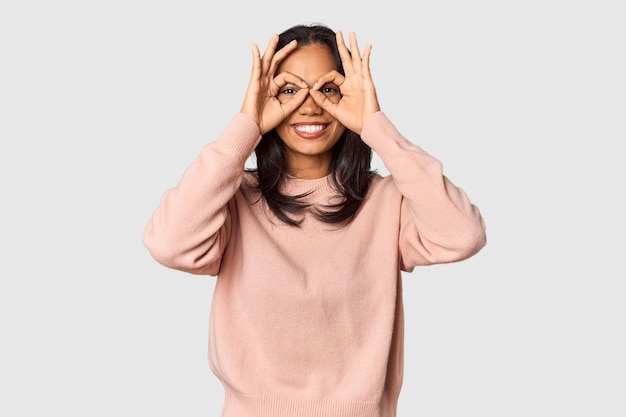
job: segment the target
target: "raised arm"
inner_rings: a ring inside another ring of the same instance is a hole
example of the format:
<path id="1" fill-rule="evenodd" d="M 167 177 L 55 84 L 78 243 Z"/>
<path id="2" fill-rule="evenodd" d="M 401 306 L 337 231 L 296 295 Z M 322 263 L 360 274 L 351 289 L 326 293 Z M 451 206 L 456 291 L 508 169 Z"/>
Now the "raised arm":
<path id="1" fill-rule="evenodd" d="M 216 275 L 219 269 L 220 261 L 230 233 L 230 214 L 228 205 L 238 189 L 242 179 L 245 162 L 260 138 L 259 130 L 257 124 L 247 116 L 240 113 L 231 122 L 218 140 L 207 145 L 186 171 L 177 185 L 164 193 L 143 234 L 143 243 L 156 260 L 166 266 L 192 273 Z"/>
<path id="2" fill-rule="evenodd" d="M 231 122 L 218 140 L 206 146 L 184 174 L 178 185 L 166 192 L 144 231 L 143 242 L 155 259 L 166 266 L 193 273 L 214 275 L 218 273 L 222 254 L 228 242 L 231 228 L 230 205 L 234 204 L 233 198 L 242 181 L 245 163 L 264 133 L 271 130 L 284 120 L 308 95 L 308 87 L 300 78 L 288 73 L 276 74 L 278 64 L 298 46 L 295 40 L 277 52 L 278 35 L 273 35 L 262 57 L 257 44 L 252 44 L 252 67 L 249 82 L 240 112 Z M 289 103 L 281 103 L 276 97 L 279 90 L 288 82 L 302 87 Z"/>
<path id="3" fill-rule="evenodd" d="M 485 223 L 478 208 L 472 203 L 465 192 L 454 184 L 444 175 L 442 163 L 402 136 L 383 112 L 377 112 L 365 121 L 361 137 L 381 158 L 391 175 L 393 181 L 403 197 L 401 213 L 401 231 L 399 244 L 403 269 L 409 271 L 417 265 L 454 262 L 468 258 L 478 252 L 486 243 Z"/>

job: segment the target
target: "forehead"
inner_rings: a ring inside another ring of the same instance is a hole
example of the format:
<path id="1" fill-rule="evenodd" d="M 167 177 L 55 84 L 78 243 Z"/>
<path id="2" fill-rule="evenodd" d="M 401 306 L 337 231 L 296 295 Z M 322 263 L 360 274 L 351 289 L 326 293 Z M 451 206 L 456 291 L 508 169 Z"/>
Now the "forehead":
<path id="1" fill-rule="evenodd" d="M 293 51 L 282 61 L 278 67 L 278 72 L 289 72 L 306 79 L 308 77 L 318 77 L 332 70 L 336 69 L 334 59 L 331 52 L 327 47 L 317 44 L 312 44 L 300 47 Z"/>

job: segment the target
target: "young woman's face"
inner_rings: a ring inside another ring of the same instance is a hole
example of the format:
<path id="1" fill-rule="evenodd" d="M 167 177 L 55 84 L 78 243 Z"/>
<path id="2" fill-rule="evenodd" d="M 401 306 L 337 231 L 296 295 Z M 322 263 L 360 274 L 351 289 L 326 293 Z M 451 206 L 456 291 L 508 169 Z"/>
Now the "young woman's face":
<path id="1" fill-rule="evenodd" d="M 290 174 L 299 178 L 320 178 L 328 174 L 333 148 L 346 128 L 316 104 L 310 94 L 301 106 L 276 127 L 276 131 L 286 146 L 288 169 Z M 289 72 L 301 78 L 311 87 L 323 75 L 336 69 L 332 54 L 327 48 L 318 44 L 312 44 L 296 49 L 279 64 L 278 72 Z M 339 102 L 341 95 L 338 86 L 331 84 L 327 84 L 320 89 L 332 102 Z M 283 102 L 291 99 L 299 87 L 288 84 L 279 90 L 278 99 Z"/>

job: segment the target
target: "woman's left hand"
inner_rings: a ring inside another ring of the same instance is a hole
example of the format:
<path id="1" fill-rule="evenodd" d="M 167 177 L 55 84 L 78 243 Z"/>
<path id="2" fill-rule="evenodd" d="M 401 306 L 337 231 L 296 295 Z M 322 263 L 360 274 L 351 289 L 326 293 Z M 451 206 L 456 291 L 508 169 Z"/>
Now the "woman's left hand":
<path id="1" fill-rule="evenodd" d="M 338 31 L 336 35 L 338 48 L 344 69 L 345 76 L 337 71 L 332 71 L 320 78 L 314 85 L 309 92 L 318 105 L 333 116 L 342 124 L 357 134 L 361 133 L 363 123 L 367 117 L 380 110 L 379 104 L 374 84 L 371 75 L 369 65 L 371 50 L 371 45 L 366 45 L 362 57 L 359 50 L 355 33 L 351 32 L 349 36 L 351 54 L 344 42 L 342 31 Z M 339 102 L 335 103 L 319 90 L 329 83 L 333 83 L 339 87 L 342 96 Z"/>

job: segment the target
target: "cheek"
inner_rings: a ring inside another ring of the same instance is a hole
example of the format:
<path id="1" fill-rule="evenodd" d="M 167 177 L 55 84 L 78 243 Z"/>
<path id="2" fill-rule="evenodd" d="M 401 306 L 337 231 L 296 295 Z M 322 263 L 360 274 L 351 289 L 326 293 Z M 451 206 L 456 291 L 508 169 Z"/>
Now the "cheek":
<path id="1" fill-rule="evenodd" d="M 346 129 L 345 126 L 342 125 L 337 122 L 337 127 L 335 133 L 335 144 L 344 133 Z"/>
<path id="2" fill-rule="evenodd" d="M 288 132 L 290 129 L 289 124 L 286 120 L 282 122 L 275 128 L 276 132 L 281 139 L 285 137 L 285 136 Z"/>

